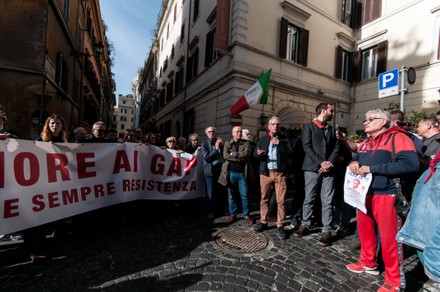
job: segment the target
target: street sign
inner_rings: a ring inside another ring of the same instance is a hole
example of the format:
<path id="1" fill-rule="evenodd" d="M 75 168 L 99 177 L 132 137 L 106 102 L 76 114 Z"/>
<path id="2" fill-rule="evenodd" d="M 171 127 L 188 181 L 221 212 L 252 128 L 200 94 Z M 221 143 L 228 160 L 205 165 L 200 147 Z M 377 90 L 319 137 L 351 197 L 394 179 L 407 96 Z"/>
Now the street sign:
<path id="1" fill-rule="evenodd" d="M 399 70 L 400 69 L 396 68 L 380 74 L 379 73 L 378 80 L 378 97 L 380 98 L 389 97 L 387 96 L 397 95 L 399 92 L 398 84 L 399 82 Z"/>

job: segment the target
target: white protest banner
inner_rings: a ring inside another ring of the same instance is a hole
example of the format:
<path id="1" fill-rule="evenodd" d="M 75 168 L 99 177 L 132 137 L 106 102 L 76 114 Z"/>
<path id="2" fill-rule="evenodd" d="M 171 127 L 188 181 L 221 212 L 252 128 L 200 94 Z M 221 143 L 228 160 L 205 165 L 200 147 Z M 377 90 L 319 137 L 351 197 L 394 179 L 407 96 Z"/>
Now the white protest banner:
<path id="1" fill-rule="evenodd" d="M 345 177 L 344 188 L 344 201 L 348 204 L 360 210 L 366 214 L 367 212 L 365 204 L 365 198 L 372 180 L 372 175 L 373 174 L 369 173 L 365 176 L 356 175 L 350 171 L 348 167 L 347 168 Z"/>
<path id="2" fill-rule="evenodd" d="M 90 143 L 86 144 L 39 142 L 11 139 L 0 141 L 0 234 L 4 234 L 57 220 L 111 205 L 140 199 L 179 200 L 203 197 L 205 193 L 202 159 L 200 153 L 197 158 L 191 154 L 133 143 Z"/>

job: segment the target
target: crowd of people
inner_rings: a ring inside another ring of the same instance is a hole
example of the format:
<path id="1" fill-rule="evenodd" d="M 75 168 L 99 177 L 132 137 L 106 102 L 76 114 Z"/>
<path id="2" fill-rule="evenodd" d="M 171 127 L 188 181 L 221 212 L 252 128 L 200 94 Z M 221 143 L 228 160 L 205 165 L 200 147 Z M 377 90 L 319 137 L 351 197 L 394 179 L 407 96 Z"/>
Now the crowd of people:
<path id="1" fill-rule="evenodd" d="M 418 247 L 420 259 L 426 266 L 428 277 L 440 282 L 440 270 L 438 263 L 440 248 L 437 240 L 440 236 L 440 206 L 438 197 L 440 148 L 440 112 L 434 117 L 420 119 L 416 133 L 409 131 L 403 112 L 398 110 L 388 111 L 378 109 L 366 111 L 364 123 L 366 139 L 349 140 L 347 133 L 334 128 L 330 123 L 334 116 L 333 104 L 321 103 L 316 107 L 316 118 L 304 125 L 301 135 L 292 137 L 276 115 L 268 120 L 267 134 L 253 139 L 250 131 L 239 126 L 232 126 L 231 137 L 225 140 L 218 136 L 215 127 L 211 126 L 205 128 L 206 140 L 200 143 L 201 137 L 196 133 L 189 134 L 189 138 L 169 136 L 163 143 L 160 133 L 149 133 L 145 135 L 140 128 L 125 131 L 124 137 L 120 139 L 116 130 L 107 128 L 104 122 L 94 123 L 90 134 L 82 126 L 73 130 L 72 137 L 69 141 L 65 122 L 60 116 L 52 115 L 46 120 L 38 141 L 90 143 L 109 142 L 123 142 L 142 143 L 193 154 L 202 153 L 206 192 L 206 213 L 209 219 L 223 216 L 226 209 L 228 214 L 225 224 L 231 224 L 237 220 L 240 212 L 247 223 L 253 226 L 255 232 L 263 232 L 269 229 L 269 222 L 275 222 L 277 236 L 282 240 L 287 240 L 289 231 L 294 237 L 301 238 L 309 234 L 314 222 L 322 226 L 317 244 L 322 247 L 330 246 L 333 241 L 353 233 L 360 246 L 360 256 L 357 262 L 347 265 L 348 270 L 355 273 L 379 274 L 379 261 L 383 261 L 385 282 L 377 291 L 398 291 L 406 287 L 403 265 L 403 243 Z M 426 227 L 426 231 L 415 239 L 410 231 L 420 219 L 406 220 L 396 213 L 394 203 L 397 192 L 395 178 L 400 178 L 405 189 L 404 193 L 409 199 L 415 185 L 413 205 L 409 219 L 427 211 L 435 223 L 435 228 Z M 344 202 L 345 174 L 347 167 L 352 174 L 360 176 L 373 175 L 365 200 L 366 212 L 356 210 Z M 8 119 L 6 113 L 0 109 L 0 140 L 17 137 L 4 129 Z M 252 218 L 249 199 L 257 193 L 260 207 L 257 222 Z M 286 214 L 286 194 L 291 187 L 294 192 L 291 214 Z M 438 205 L 420 207 L 428 193 L 426 185 L 437 190 L 431 193 L 431 201 Z M 357 216 L 357 228 L 350 228 L 350 221 Z M 38 228 L 31 234 L 24 233 L 24 238 L 39 235 Z M 289 226 L 285 229 L 285 220 L 288 215 L 292 217 Z M 415 180 L 422 174 L 422 182 Z M 422 244 L 410 244 L 415 241 Z"/>
<path id="2" fill-rule="evenodd" d="M 255 145 L 249 140 L 249 131 L 238 126 L 232 128 L 231 139 L 225 142 L 215 134 L 215 127 L 207 127 L 205 131 L 208 138 L 202 145 L 210 218 L 214 217 L 216 202 L 222 191 L 227 191 L 229 217 L 225 224 L 230 224 L 237 220 L 238 206 L 240 203 L 244 220 L 253 225 L 253 220 L 250 216 L 248 202 L 250 194 L 249 187 L 257 172 L 260 189 L 260 219 L 254 227 L 255 232 L 263 232 L 269 229 L 268 222 L 275 222 L 277 235 L 282 241 L 287 238 L 285 227 L 286 211 L 285 200 L 287 188 L 295 188 L 290 228 L 294 237 L 300 238 L 309 234 L 313 218 L 321 220 L 322 230 L 317 245 L 324 247 L 331 245 L 334 240 L 354 232 L 360 247 L 360 256 L 357 262 L 346 265 L 350 272 L 379 275 L 379 261 L 383 262 L 385 268 L 384 275 L 385 281 L 378 291 L 399 291 L 404 289 L 406 284 L 403 266 L 403 242 L 426 241 L 421 245 L 412 244 L 419 249 L 421 261 L 425 264 L 428 277 L 440 281 L 438 263 L 440 247 L 436 239 L 440 238 L 438 187 L 439 183 L 438 163 L 440 159 L 440 111 L 436 117 L 422 119 L 417 126 L 417 135 L 408 131 L 409 123 L 405 121 L 404 113 L 398 110 L 388 111 L 378 109 L 367 111 L 364 122 L 366 139 L 348 140 L 347 134 L 333 128 L 329 123 L 334 117 L 333 104 L 321 103 L 316 108 L 316 117 L 303 127 L 302 136 L 291 139 L 279 125 L 283 123 L 277 116 L 269 119 L 267 135 L 260 137 Z M 410 211 L 410 216 L 418 218 L 417 223 L 407 222 L 408 229 L 416 228 L 424 220 L 411 213 L 421 214 L 428 209 L 435 224 L 434 233 L 427 227 L 415 240 L 411 231 L 401 235 L 401 241 L 396 238 L 406 219 L 398 215 L 394 206 L 397 190 L 395 178 L 400 177 L 405 187 L 404 192 L 409 199 L 417 178 L 429 166 L 422 178 L 431 175 L 429 187 L 420 186 L 421 182 L 417 182 L 415 194 L 419 197 L 424 197 L 419 193 L 430 192 L 434 207 L 421 203 Z M 344 202 L 345 171 L 347 167 L 354 175 L 363 176 L 372 173 L 372 182 L 368 189 L 365 201 L 366 213 L 358 210 L 356 231 L 349 230 L 354 208 Z M 271 220 L 272 209 L 276 210 L 275 220 Z M 336 237 L 331 235 L 336 227 Z"/>

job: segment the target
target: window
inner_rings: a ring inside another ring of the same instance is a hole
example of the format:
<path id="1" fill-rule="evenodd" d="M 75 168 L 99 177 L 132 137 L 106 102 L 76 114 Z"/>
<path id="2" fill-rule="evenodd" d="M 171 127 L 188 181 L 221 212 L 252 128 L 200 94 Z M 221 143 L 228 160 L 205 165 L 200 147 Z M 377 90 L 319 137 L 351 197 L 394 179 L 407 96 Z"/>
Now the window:
<path id="1" fill-rule="evenodd" d="M 67 23 L 68 17 L 69 19 L 69 14 L 70 0 L 64 0 L 63 5 L 63 15 Z"/>
<path id="2" fill-rule="evenodd" d="M 163 88 L 160 93 L 159 102 L 159 106 L 161 109 L 164 105 L 165 99 L 165 91 Z"/>
<path id="3" fill-rule="evenodd" d="M 183 66 L 176 72 L 175 77 L 175 84 L 174 93 L 176 94 L 182 90 L 183 86 L 183 74 L 184 70 Z"/>
<path id="4" fill-rule="evenodd" d="M 291 61 L 296 62 L 298 61 L 299 53 L 299 33 L 300 33 L 299 29 L 293 26 L 289 25 L 288 27 L 287 38 L 287 59 Z"/>
<path id="5" fill-rule="evenodd" d="M 197 76 L 198 72 L 198 65 L 199 49 L 197 48 L 194 52 L 188 59 L 187 70 L 187 74 L 186 79 L 187 83 L 188 83 Z"/>
<path id="6" fill-rule="evenodd" d="M 437 42 L 438 42 L 437 49 L 437 60 L 440 60 L 440 25 L 438 29 Z"/>
<path id="7" fill-rule="evenodd" d="M 171 79 L 167 85 L 166 90 L 166 102 L 170 101 L 171 100 L 173 96 L 174 80 Z"/>
<path id="8" fill-rule="evenodd" d="M 57 57 L 56 77 L 56 82 L 62 89 L 67 90 L 68 86 L 68 67 L 66 62 L 65 62 L 63 54 L 60 52 Z"/>
<path id="9" fill-rule="evenodd" d="M 307 66 L 308 48 L 309 31 L 289 23 L 287 19 L 283 18 L 281 20 L 281 25 L 279 51 L 279 57 L 302 65 Z"/>
<path id="10" fill-rule="evenodd" d="M 387 56 L 387 51 L 388 41 L 384 41 L 376 45 L 360 50 L 355 53 L 353 59 L 353 74 L 352 78 L 356 81 L 363 80 L 371 78 L 376 77 L 381 73 L 386 72 Z"/>
<path id="11" fill-rule="evenodd" d="M 342 0 L 341 7 L 341 22 L 348 26 L 351 26 L 352 14 L 352 1 L 354 0 Z"/>
<path id="12" fill-rule="evenodd" d="M 364 80 L 376 76 L 377 68 L 377 56 L 378 50 L 377 52 L 377 47 L 375 47 L 362 51 L 362 77 L 361 75 L 362 80 Z"/>
<path id="13" fill-rule="evenodd" d="M 362 25 L 364 25 L 377 19 L 381 17 L 382 4 L 382 0 L 361 0 L 362 4 Z"/>
<path id="14" fill-rule="evenodd" d="M 351 82 L 352 60 L 353 58 L 352 53 L 345 50 L 340 46 L 337 47 L 336 60 L 335 77 L 339 79 L 341 79 L 345 81 Z"/>
<path id="15" fill-rule="evenodd" d="M 193 18 L 193 22 L 195 22 L 199 15 L 200 9 L 199 11 L 200 1 L 198 0 L 194 0 L 194 7 Z"/>
<path id="16" fill-rule="evenodd" d="M 185 35 L 185 23 L 183 23 L 181 27 L 180 39 L 180 43 L 182 43 L 184 41 Z"/>
<path id="17" fill-rule="evenodd" d="M 215 26 L 207 35 L 206 41 L 205 60 L 205 67 L 209 66 L 210 64 L 218 58 L 219 54 L 215 49 L 215 45 L 216 31 Z"/>
<path id="18" fill-rule="evenodd" d="M 194 132 L 195 126 L 195 111 L 194 109 L 190 109 L 184 112 L 183 131 L 182 135 L 186 138 L 189 134 Z"/>

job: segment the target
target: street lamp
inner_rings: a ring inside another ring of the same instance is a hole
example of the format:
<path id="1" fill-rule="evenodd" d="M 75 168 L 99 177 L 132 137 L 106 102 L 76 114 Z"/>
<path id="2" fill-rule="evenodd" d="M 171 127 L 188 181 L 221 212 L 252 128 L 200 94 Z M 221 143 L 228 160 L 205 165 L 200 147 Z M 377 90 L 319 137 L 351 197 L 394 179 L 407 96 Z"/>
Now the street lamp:
<path id="1" fill-rule="evenodd" d="M 104 51 L 104 46 L 101 42 L 97 42 L 99 43 L 96 43 L 94 47 L 95 53 L 97 55 L 101 55 Z"/>
<path id="2" fill-rule="evenodd" d="M 268 117 L 263 111 L 260 116 L 260 121 L 261 127 L 265 127 L 264 126 L 268 121 Z"/>
<path id="3" fill-rule="evenodd" d="M 104 47 L 102 43 L 100 42 L 99 42 L 94 45 L 95 56 L 87 52 L 77 52 L 77 55 L 80 57 L 86 56 L 91 57 L 89 56 L 99 57 L 104 51 Z"/>

